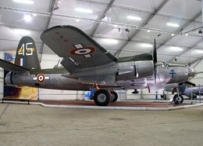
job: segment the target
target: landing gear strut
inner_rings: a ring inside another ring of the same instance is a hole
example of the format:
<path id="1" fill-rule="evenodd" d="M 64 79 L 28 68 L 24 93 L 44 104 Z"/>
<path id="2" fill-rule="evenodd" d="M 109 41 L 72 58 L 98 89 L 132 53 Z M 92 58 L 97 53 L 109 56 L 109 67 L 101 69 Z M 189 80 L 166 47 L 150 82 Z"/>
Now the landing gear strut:
<path id="1" fill-rule="evenodd" d="M 96 91 L 94 95 L 94 102 L 99 106 L 106 106 L 108 105 L 110 101 L 115 102 L 117 101 L 118 97 L 117 93 L 114 91 L 109 91 L 104 89 L 100 89 Z"/>

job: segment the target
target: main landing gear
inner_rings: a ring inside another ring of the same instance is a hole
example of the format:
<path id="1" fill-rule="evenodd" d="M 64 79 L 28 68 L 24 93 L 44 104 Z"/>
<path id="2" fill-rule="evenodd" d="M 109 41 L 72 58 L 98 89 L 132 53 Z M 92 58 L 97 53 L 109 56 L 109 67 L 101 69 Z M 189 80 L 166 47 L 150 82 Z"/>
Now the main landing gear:
<path id="1" fill-rule="evenodd" d="M 109 91 L 104 89 L 100 89 L 96 91 L 94 95 L 94 102 L 99 106 L 106 106 L 108 105 L 110 101 L 115 102 L 116 102 L 118 98 L 118 94 L 114 91 Z"/>

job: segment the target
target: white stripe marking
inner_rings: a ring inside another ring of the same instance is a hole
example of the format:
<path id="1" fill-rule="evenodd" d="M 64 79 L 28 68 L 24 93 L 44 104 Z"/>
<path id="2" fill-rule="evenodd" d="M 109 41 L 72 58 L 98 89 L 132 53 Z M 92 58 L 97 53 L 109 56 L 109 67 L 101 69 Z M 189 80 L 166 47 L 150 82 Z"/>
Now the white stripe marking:
<path id="1" fill-rule="evenodd" d="M 46 76 L 45 79 L 50 79 L 50 77 L 48 76 Z M 33 80 L 37 80 L 37 77 L 33 77 Z"/>
<path id="2" fill-rule="evenodd" d="M 20 58 L 20 66 L 23 66 L 23 58 Z"/>
<path id="3" fill-rule="evenodd" d="M 76 47 L 74 48 L 80 49 L 78 48 L 83 48 L 82 44 L 73 45 Z"/>
<path id="4" fill-rule="evenodd" d="M 92 56 L 89 54 L 83 56 L 86 58 L 90 58 Z"/>

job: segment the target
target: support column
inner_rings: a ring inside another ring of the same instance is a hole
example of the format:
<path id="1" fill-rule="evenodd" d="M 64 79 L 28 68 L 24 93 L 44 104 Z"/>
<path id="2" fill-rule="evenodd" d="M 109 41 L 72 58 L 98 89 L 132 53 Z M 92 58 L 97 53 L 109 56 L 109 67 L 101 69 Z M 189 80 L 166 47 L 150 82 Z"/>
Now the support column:
<path id="1" fill-rule="evenodd" d="M 140 90 L 140 95 L 141 99 L 144 99 L 143 94 L 143 89 Z"/>
<path id="2" fill-rule="evenodd" d="M 0 88 L 1 86 L 0 91 L 0 99 L 3 99 L 4 87 L 4 69 L 2 68 L 0 68 Z M 4 60 L 4 51 L 0 51 L 0 58 Z"/>

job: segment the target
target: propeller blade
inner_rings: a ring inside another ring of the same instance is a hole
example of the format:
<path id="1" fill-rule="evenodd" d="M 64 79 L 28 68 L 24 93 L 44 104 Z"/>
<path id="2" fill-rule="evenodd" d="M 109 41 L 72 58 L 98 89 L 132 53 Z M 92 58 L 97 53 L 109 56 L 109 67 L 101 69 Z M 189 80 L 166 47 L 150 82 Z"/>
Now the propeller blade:
<path id="1" fill-rule="evenodd" d="M 156 85 L 156 80 L 157 68 L 157 64 L 156 66 L 157 62 L 157 56 L 156 43 L 156 39 L 154 39 L 154 45 L 153 52 L 153 56 L 154 70 L 154 76 L 155 83 Z"/>
<path id="2" fill-rule="evenodd" d="M 156 39 L 154 39 L 154 43 L 153 54 L 153 61 L 155 65 L 157 62 L 157 54 L 156 43 Z"/>

